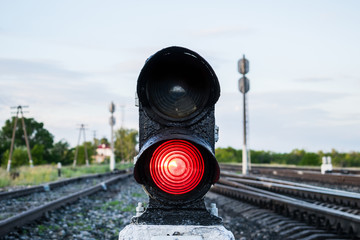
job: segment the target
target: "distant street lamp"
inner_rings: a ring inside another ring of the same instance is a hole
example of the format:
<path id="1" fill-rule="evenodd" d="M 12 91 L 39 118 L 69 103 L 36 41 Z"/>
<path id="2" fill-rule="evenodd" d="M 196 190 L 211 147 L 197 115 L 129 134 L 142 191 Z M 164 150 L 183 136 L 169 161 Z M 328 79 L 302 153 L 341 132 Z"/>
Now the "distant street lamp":
<path id="1" fill-rule="evenodd" d="M 115 116 L 114 118 L 113 114 L 115 111 L 115 105 L 112 101 L 109 107 L 109 110 L 111 114 L 111 116 L 109 120 L 109 123 L 111 127 L 111 147 L 110 164 L 110 169 L 112 172 L 115 168 L 115 161 L 114 148 L 113 127 L 115 124 Z"/>
<path id="2" fill-rule="evenodd" d="M 243 58 L 238 61 L 238 70 L 243 76 L 239 80 L 239 91 L 244 94 L 243 95 L 243 141 L 242 162 L 242 174 L 247 175 L 249 171 L 248 168 L 249 168 L 250 158 L 248 155 L 247 144 L 247 118 L 246 114 L 247 110 L 246 99 L 246 94 L 249 90 L 250 88 L 249 83 L 249 79 L 245 76 L 249 71 L 249 62 L 246 58 L 245 60 L 245 55 L 243 55 Z"/>

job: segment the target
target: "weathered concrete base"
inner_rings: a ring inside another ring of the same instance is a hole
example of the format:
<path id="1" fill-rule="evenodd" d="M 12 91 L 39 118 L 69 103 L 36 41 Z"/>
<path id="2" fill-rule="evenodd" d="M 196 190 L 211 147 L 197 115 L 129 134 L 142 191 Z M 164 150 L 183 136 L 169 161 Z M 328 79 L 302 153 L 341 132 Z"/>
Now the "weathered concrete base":
<path id="1" fill-rule="evenodd" d="M 186 240 L 235 240 L 232 232 L 228 231 L 224 226 L 220 225 L 208 226 L 186 225 L 144 225 L 128 224 L 119 234 L 119 240 Z"/>

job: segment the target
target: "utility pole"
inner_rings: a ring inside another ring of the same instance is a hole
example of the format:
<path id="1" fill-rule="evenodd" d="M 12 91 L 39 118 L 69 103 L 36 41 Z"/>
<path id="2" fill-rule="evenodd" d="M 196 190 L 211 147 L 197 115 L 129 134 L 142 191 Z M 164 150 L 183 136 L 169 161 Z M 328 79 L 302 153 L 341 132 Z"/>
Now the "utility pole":
<path id="1" fill-rule="evenodd" d="M 21 115 L 22 124 L 24 135 L 26 145 L 29 161 L 30 167 L 33 167 L 33 161 L 31 155 L 30 147 L 26 130 L 26 127 L 24 119 L 24 114 L 23 116 L 24 111 L 21 109 L 26 108 L 28 108 L 28 106 L 24 106 L 18 105 L 20 106 L 14 106 L 9 108 L 13 109 L 17 109 L 16 116 L 14 122 L 14 126 L 12 136 L 12 138 L 10 150 L 8 163 L 7 168 L 7 172 L 9 172 L 11 167 L 12 156 L 13 152 L 15 137 L 15 135 L 17 124 L 19 112 Z"/>
<path id="2" fill-rule="evenodd" d="M 249 79 L 245 76 L 249 71 L 249 62 L 245 57 L 243 54 L 243 58 L 238 61 L 238 68 L 239 72 L 243 75 L 241 79 L 239 79 L 239 91 L 244 94 L 243 95 L 243 140 L 242 161 L 242 173 L 246 176 L 249 172 L 249 167 L 250 159 L 248 155 L 247 144 L 247 118 L 246 111 L 247 113 L 246 94 L 250 89 L 249 84 Z"/>
<path id="3" fill-rule="evenodd" d="M 121 123 L 120 130 L 121 132 L 125 132 L 124 127 L 125 111 L 125 109 L 126 105 L 120 105 L 121 111 L 121 121 L 120 125 Z M 121 135 L 119 138 L 119 142 L 121 147 L 120 154 L 120 158 L 122 162 L 125 162 L 123 151 L 125 147 L 123 144 L 123 140 Z"/>
<path id="4" fill-rule="evenodd" d="M 96 130 L 93 130 L 93 142 L 95 147 L 97 147 L 97 146 L 98 142 L 97 144 L 96 134 Z"/>
<path id="5" fill-rule="evenodd" d="M 120 127 L 121 129 L 124 128 L 124 124 L 125 114 L 125 109 L 126 105 L 120 105 L 121 111 L 121 121 L 120 125 L 121 123 Z"/>
<path id="6" fill-rule="evenodd" d="M 89 166 L 89 163 L 87 150 L 86 143 L 85 130 L 85 126 L 84 124 L 80 124 L 78 140 L 75 152 L 74 160 L 73 165 L 73 167 L 75 167 L 77 163 L 78 150 L 79 142 L 80 144 L 81 133 L 83 132 L 84 143 L 84 147 L 85 155 L 86 166 Z"/>
<path id="7" fill-rule="evenodd" d="M 115 124 L 115 116 L 114 118 L 113 114 L 115 111 L 115 104 L 112 102 L 111 101 L 109 108 L 109 110 L 111 114 L 111 116 L 109 120 L 109 123 L 111 127 L 111 148 L 110 165 L 110 169 L 112 172 L 115 168 L 115 163 L 114 146 L 113 128 L 113 127 Z"/>

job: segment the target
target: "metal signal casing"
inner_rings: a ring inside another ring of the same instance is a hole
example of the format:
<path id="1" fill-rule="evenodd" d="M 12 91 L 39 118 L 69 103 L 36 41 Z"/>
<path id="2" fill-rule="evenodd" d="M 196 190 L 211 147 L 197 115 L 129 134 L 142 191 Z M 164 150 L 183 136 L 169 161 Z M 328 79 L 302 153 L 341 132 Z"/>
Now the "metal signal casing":
<path id="1" fill-rule="evenodd" d="M 249 62 L 246 58 L 245 60 L 245 56 L 243 56 L 243 58 L 238 61 L 238 69 L 239 73 L 243 74 L 244 75 L 248 73 L 249 71 Z"/>
<path id="2" fill-rule="evenodd" d="M 198 54 L 188 49 L 180 47 L 170 47 L 161 50 L 148 59 L 140 73 L 137 84 L 137 93 L 139 101 L 139 153 L 135 160 L 134 175 L 137 182 L 141 184 L 150 197 L 149 208 L 163 209 L 186 209 L 190 206 L 194 209 L 203 209 L 203 197 L 210 188 L 219 179 L 219 167 L 214 154 L 215 134 L 215 125 L 214 106 L 220 95 L 220 86 L 215 73 L 209 64 Z M 185 141 L 199 150 L 204 162 L 204 172 L 198 185 L 189 191 L 181 194 L 171 194 L 158 187 L 152 178 L 150 170 L 150 161 L 155 151 L 160 145 L 173 140 Z M 181 221 L 173 219 L 173 222 Z M 194 223 L 197 221 L 189 221 Z"/>
<path id="3" fill-rule="evenodd" d="M 238 82 L 238 87 L 240 92 L 243 93 L 247 93 L 250 89 L 250 85 L 249 80 L 248 78 L 244 76 L 245 77 L 240 78 Z"/>

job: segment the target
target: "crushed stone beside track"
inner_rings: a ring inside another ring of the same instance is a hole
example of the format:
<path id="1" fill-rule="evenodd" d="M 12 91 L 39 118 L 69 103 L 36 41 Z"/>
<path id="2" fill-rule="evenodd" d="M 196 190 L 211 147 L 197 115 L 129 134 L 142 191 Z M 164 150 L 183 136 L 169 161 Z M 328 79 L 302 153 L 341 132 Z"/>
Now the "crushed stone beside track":
<path id="1" fill-rule="evenodd" d="M 130 223 L 131 219 L 135 214 L 135 209 L 138 202 L 148 203 L 148 197 L 140 186 L 131 177 L 126 180 L 109 187 L 107 191 L 102 191 L 88 197 L 83 198 L 76 202 L 49 213 L 34 223 L 29 224 L 10 233 L 1 239 L 7 240 L 14 239 L 21 239 L 25 240 L 32 239 L 36 240 L 41 239 L 82 239 L 86 240 L 99 239 L 108 239 L 113 240 L 118 239 L 118 234 L 126 225 Z M 249 221 L 236 212 L 237 206 L 230 206 L 225 209 L 226 200 L 228 204 L 233 204 L 228 198 L 211 193 L 207 193 L 205 200 L 208 207 L 212 202 L 216 202 L 219 208 L 219 216 L 223 218 L 224 224 L 226 228 L 234 233 L 236 240 L 247 240 L 251 239 L 256 240 L 265 239 L 270 240 L 279 239 L 271 230 Z"/>

